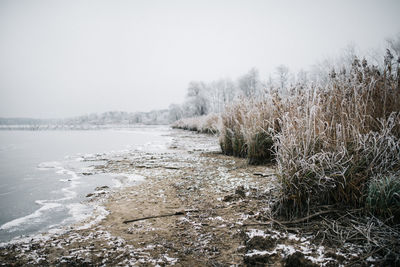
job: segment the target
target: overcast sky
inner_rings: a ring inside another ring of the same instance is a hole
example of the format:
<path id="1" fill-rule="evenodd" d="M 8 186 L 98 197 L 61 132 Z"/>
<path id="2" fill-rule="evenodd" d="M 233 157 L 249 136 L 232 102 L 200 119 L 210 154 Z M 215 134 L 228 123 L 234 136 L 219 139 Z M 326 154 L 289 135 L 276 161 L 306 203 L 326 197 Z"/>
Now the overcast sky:
<path id="1" fill-rule="evenodd" d="M 126 1 L 120 0 L 61 0 L 0 0 L 0 117 L 25 117 L 58 118 L 112 110 L 129 111 L 148 111 L 153 109 L 166 108 L 172 103 L 182 103 L 188 83 L 193 80 L 209 81 L 226 77 L 235 79 L 253 67 L 260 69 L 260 76 L 266 79 L 278 64 L 285 64 L 292 70 L 305 69 L 318 60 L 337 54 L 349 44 L 356 44 L 362 51 L 383 46 L 384 39 L 400 32 L 400 0 L 394 0 L 292 1 L 220 0 L 177 1 L 159 0 Z"/>

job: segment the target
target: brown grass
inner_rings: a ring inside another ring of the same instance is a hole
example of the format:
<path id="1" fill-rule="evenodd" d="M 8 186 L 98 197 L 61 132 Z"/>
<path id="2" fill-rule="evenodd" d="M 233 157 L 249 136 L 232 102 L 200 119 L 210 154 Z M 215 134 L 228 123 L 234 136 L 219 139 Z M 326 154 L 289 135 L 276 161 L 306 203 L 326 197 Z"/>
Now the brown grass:
<path id="1" fill-rule="evenodd" d="M 355 59 L 352 65 L 345 71 L 331 73 L 327 85 L 311 85 L 291 88 L 289 96 L 280 96 L 275 93 L 266 94 L 263 99 L 242 99 L 226 109 L 222 116 L 222 126 L 220 140 L 222 150 L 225 154 L 248 158 L 250 164 L 259 164 L 276 160 L 281 191 L 279 210 L 289 216 L 305 212 L 312 205 L 339 203 L 355 207 L 363 207 L 371 181 L 377 177 L 389 174 L 399 180 L 400 138 L 400 90 L 398 81 L 399 73 L 389 68 L 393 63 L 387 61 L 383 71 L 363 61 Z"/>

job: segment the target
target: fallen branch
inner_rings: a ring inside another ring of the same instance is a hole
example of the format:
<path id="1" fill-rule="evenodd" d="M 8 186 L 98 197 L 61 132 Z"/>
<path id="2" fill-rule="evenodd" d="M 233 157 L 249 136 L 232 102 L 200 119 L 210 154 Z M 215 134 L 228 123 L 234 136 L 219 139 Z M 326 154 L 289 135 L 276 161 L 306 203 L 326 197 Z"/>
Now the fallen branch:
<path id="1" fill-rule="evenodd" d="M 186 210 L 184 211 L 178 211 L 174 213 L 160 215 L 144 217 L 135 219 L 127 220 L 123 221 L 124 224 L 130 223 L 149 219 L 160 218 L 166 217 L 175 216 L 185 215 L 186 213 L 193 212 L 199 212 L 202 210 Z"/>
<path id="2" fill-rule="evenodd" d="M 180 168 L 181 167 L 169 166 L 163 166 L 163 168 L 168 169 L 175 170 L 179 170 Z"/>
<path id="3" fill-rule="evenodd" d="M 274 173 L 266 173 L 256 172 L 252 174 L 255 176 L 266 177 L 277 175 Z"/>

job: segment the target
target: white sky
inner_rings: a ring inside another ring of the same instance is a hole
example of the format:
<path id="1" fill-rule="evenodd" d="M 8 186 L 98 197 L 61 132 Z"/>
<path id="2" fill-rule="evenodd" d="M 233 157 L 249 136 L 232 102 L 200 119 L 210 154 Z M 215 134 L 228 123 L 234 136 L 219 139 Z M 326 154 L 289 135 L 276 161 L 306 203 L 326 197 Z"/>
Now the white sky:
<path id="1" fill-rule="evenodd" d="M 356 44 L 362 51 L 382 46 L 385 38 L 391 37 L 400 32 L 400 0 L 351 0 L 267 1 L 245 0 L 179 1 L 159 0 L 126 1 L 120 0 L 26 0 L 0 0 L 0 117 L 25 117 L 58 118 L 112 110 L 131 111 L 148 111 L 153 109 L 166 108 L 172 103 L 182 103 L 188 83 L 192 80 L 209 81 L 225 77 L 235 79 L 253 67 L 258 68 L 263 79 L 279 64 L 285 64 L 292 70 L 307 68 L 318 60 L 337 54 L 349 44 Z"/>

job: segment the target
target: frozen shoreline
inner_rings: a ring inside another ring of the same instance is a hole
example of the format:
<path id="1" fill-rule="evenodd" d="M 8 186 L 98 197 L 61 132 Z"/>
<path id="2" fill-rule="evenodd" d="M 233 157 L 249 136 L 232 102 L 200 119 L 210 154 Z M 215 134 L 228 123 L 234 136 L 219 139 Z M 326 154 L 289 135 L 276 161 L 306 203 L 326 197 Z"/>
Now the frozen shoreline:
<path id="1" fill-rule="evenodd" d="M 99 210 L 95 217 L 67 228 L 62 232 L 39 236 L 34 240 L 27 240 L 12 244 L 8 244 L 0 248 L 0 262 L 14 262 L 17 266 L 26 264 L 49 265 L 69 264 L 142 266 L 147 265 L 168 265 L 189 266 L 219 264 L 251 264 L 260 260 L 278 264 L 295 254 L 304 260 L 318 265 L 331 264 L 344 264 L 360 257 L 362 247 L 335 248 L 314 244 L 313 236 L 287 232 L 278 225 L 246 227 L 246 224 L 259 220 L 268 215 L 269 202 L 276 191 L 274 176 L 270 174 L 260 178 L 260 173 L 273 174 L 274 170 L 264 166 L 248 166 L 245 160 L 219 155 L 218 140 L 213 137 L 175 130 L 172 134 L 174 139 L 170 146 L 171 150 L 164 152 L 151 152 L 137 151 L 104 161 L 104 165 L 98 165 L 95 170 L 100 173 L 128 173 L 147 177 L 142 183 L 103 194 L 101 190 L 90 198 L 104 204 L 104 210 Z M 186 211 L 179 215 L 124 224 L 125 220 L 179 212 Z"/>
<path id="2" fill-rule="evenodd" d="M 5 243 L 14 239 L 24 238 L 48 231 L 58 231 L 69 225 L 78 223 L 90 217 L 93 212 L 99 209 L 99 205 L 94 199 L 85 197 L 87 195 L 98 195 L 112 192 L 127 186 L 131 186 L 143 181 L 144 177 L 130 173 L 118 172 L 99 172 L 95 170 L 96 165 L 102 164 L 106 161 L 117 159 L 134 151 L 166 151 L 172 139 L 165 136 L 169 131 L 166 127 L 156 126 L 152 127 L 137 127 L 133 129 L 111 129 L 107 131 L 111 137 L 113 131 L 122 136 L 155 136 L 144 139 L 152 141 L 130 146 L 125 149 L 100 153 L 78 154 L 70 156 L 65 156 L 63 160 L 41 162 L 31 167 L 38 171 L 31 177 L 31 183 L 37 186 L 46 181 L 40 177 L 44 175 L 52 185 L 45 194 L 38 195 L 30 202 L 31 208 L 24 214 L 20 212 L 20 217 L 14 217 L 0 224 L 1 237 L 0 242 Z M 106 187 L 107 190 L 97 191 L 97 187 Z M 17 201 L 24 201 L 23 197 Z M 3 196 L 8 195 L 4 192 Z"/>
<path id="3" fill-rule="evenodd" d="M 63 232 L 63 229 L 86 220 L 95 214 L 99 214 L 103 219 L 107 213 L 102 205 L 108 195 L 129 186 L 132 186 L 144 181 L 144 177 L 139 175 L 122 173 L 115 173 L 103 174 L 109 181 L 106 186 L 104 182 L 100 184 L 90 192 L 89 192 L 85 198 L 78 197 L 77 187 L 79 187 L 83 179 L 90 175 L 94 175 L 92 168 L 84 168 L 76 172 L 64 168 L 60 162 L 46 162 L 39 164 L 38 169 L 53 170 L 58 174 L 68 175 L 62 179 L 66 186 L 59 189 L 60 193 L 60 197 L 55 199 L 44 199 L 34 201 L 39 208 L 27 215 L 12 220 L 5 223 L 0 226 L 0 230 L 4 230 L 12 232 L 28 227 L 36 222 L 38 223 L 42 220 L 44 215 L 51 216 L 52 210 L 64 210 L 70 216 L 57 223 L 53 224 L 36 233 L 15 237 L 10 240 L 1 242 L 0 246 L 9 243 L 17 243 L 21 239 L 31 238 L 35 239 L 35 236 L 40 235 L 47 231 L 56 232 Z M 98 163 L 105 160 L 112 160 L 116 155 L 106 155 L 102 154 L 100 159 L 95 160 L 89 155 L 84 155 L 83 158 L 90 158 L 91 163 Z M 86 225 L 91 225 L 99 221 L 99 217 L 96 217 L 93 222 L 86 223 Z"/>

